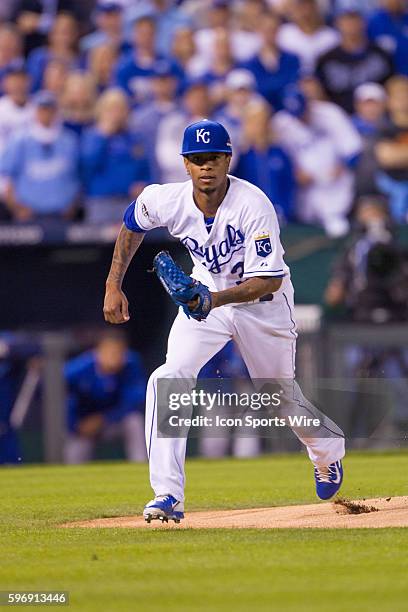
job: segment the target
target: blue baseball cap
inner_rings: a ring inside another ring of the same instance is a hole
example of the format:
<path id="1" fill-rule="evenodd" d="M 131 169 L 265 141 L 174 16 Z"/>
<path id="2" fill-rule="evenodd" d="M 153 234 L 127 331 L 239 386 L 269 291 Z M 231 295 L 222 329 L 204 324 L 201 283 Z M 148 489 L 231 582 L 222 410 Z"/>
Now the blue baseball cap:
<path id="1" fill-rule="evenodd" d="M 204 120 L 196 122 L 188 126 L 184 132 L 181 155 L 183 156 L 195 153 L 216 152 L 232 154 L 232 147 L 229 134 L 223 125 L 215 121 L 204 119 Z"/>
<path id="2" fill-rule="evenodd" d="M 298 118 L 303 116 L 306 110 L 307 106 L 307 100 L 305 96 L 301 90 L 295 87 L 286 90 L 283 96 L 282 102 L 285 110 L 292 115 Z"/>

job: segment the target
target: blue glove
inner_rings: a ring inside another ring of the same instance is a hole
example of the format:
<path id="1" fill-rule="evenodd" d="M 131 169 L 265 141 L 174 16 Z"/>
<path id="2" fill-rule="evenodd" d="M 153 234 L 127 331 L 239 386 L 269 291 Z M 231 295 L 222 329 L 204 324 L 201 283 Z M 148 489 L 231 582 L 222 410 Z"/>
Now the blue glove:
<path id="1" fill-rule="evenodd" d="M 189 319 L 191 317 L 199 321 L 205 319 L 209 314 L 212 305 L 211 294 L 208 288 L 200 282 L 187 275 L 174 261 L 168 251 L 161 251 L 155 257 L 153 261 L 153 267 L 159 279 L 167 292 L 176 304 L 182 307 L 184 312 Z M 197 304 L 192 311 L 187 304 L 192 300 L 197 300 Z"/>

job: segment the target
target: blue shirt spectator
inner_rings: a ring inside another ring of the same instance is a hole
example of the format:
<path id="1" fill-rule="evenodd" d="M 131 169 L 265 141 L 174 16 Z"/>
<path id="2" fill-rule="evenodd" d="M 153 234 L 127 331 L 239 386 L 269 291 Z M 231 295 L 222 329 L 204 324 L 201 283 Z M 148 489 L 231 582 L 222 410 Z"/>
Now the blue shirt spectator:
<path id="1" fill-rule="evenodd" d="M 1 171 L 8 181 L 7 198 L 6 202 L 15 218 L 23 221 L 40 215 L 67 215 L 72 211 L 80 188 L 79 171 L 79 147 L 77 137 L 70 131 L 60 126 L 57 116 L 57 105 L 55 97 L 49 92 L 38 92 L 35 102 L 36 108 L 33 123 L 29 129 L 16 135 L 5 148 L 1 163 Z"/>
<path id="2" fill-rule="evenodd" d="M 149 177 L 149 170 L 147 161 L 143 154 L 143 146 L 137 136 L 129 131 L 122 131 L 109 136 L 103 133 L 96 127 L 91 127 L 84 132 L 82 146 L 82 164 L 86 196 L 128 196 L 133 184 L 137 182 L 147 182 Z"/>
<path id="3" fill-rule="evenodd" d="M 65 13 L 60 13 L 56 18 L 49 36 L 49 45 L 46 47 L 40 47 L 33 50 L 29 55 L 27 61 L 27 69 L 30 75 L 32 88 L 34 92 L 44 87 L 43 80 L 45 70 L 50 60 L 57 59 L 65 63 L 71 69 L 79 69 L 84 67 L 84 60 L 79 55 L 77 46 L 78 40 L 78 25 L 75 19 L 72 15 Z"/>
<path id="4" fill-rule="evenodd" d="M 390 3 L 386 1 L 384 7 L 374 12 L 369 19 L 368 24 L 368 34 L 370 39 L 393 55 L 395 71 L 408 76 L 408 11 L 405 1 L 399 1 L 400 9 L 396 11 L 391 8 L 387 8 L 387 3 L 395 6 L 395 2 Z"/>
<path id="5" fill-rule="evenodd" d="M 94 19 L 96 30 L 88 34 L 81 39 L 80 44 L 81 51 L 88 52 L 98 46 L 109 44 L 113 46 L 123 53 L 128 52 L 131 48 L 130 44 L 124 39 L 123 24 L 123 16 L 122 5 L 118 2 L 113 1 L 104 2 L 102 1 L 97 4 L 94 14 Z"/>
<path id="6" fill-rule="evenodd" d="M 96 440 L 107 439 L 120 435 L 123 439 L 127 458 L 132 461 L 144 461 L 146 457 L 144 434 L 144 404 L 146 389 L 146 378 L 140 357 L 137 353 L 130 351 L 124 336 L 115 330 L 110 330 L 105 332 L 93 350 L 85 352 L 67 363 L 65 373 L 68 394 L 67 409 L 67 418 L 68 434 L 64 451 L 66 463 L 80 463 L 91 459 Z"/>
<path id="7" fill-rule="evenodd" d="M 136 199 L 150 178 L 150 171 L 147 158 L 144 153 L 144 147 L 139 136 L 129 130 L 128 126 L 129 116 L 129 105 L 126 95 L 119 89 L 112 88 L 108 90 L 99 98 L 96 109 L 97 119 L 97 124 L 83 132 L 81 157 L 86 199 L 85 203 L 87 219 L 90 223 L 114 223 L 122 221 L 123 207 L 131 199 Z"/>
<path id="8" fill-rule="evenodd" d="M 294 205 L 295 191 L 295 181 L 293 165 L 290 158 L 280 146 L 275 143 L 270 124 L 271 118 L 271 110 L 269 105 L 261 98 L 253 101 L 248 104 L 243 114 L 243 130 L 241 151 L 234 171 L 235 175 L 254 184 L 262 190 L 272 202 L 281 221 L 285 222 L 291 219 Z"/>
<path id="9" fill-rule="evenodd" d="M 182 6 L 175 7 L 173 2 L 169 2 L 169 0 L 143 0 L 136 3 L 138 5 L 129 7 L 126 14 L 126 21 L 132 22 L 143 17 L 148 16 L 154 18 L 157 30 L 156 46 L 156 50 L 159 55 L 169 56 L 174 35 L 177 29 L 188 27 L 192 25 L 192 19 L 184 12 Z"/>
<path id="10" fill-rule="evenodd" d="M 160 168 L 156 156 L 156 149 L 159 126 L 163 118 L 177 109 L 176 100 L 176 94 L 180 80 L 179 77 L 179 72 L 172 63 L 165 60 L 161 60 L 155 64 L 155 73 L 152 82 L 152 87 L 153 99 L 149 102 L 147 102 L 133 112 L 131 120 L 131 127 L 133 131 L 140 135 L 146 149 L 146 154 L 149 164 L 151 182 L 156 183 L 161 182 Z"/>
<path id="11" fill-rule="evenodd" d="M 137 411 L 142 412 L 144 408 L 146 381 L 140 357 L 136 352 L 126 351 L 120 369 L 113 373 L 104 373 L 99 366 L 96 354 L 93 350 L 82 354 L 68 362 L 65 369 L 65 375 L 68 391 L 68 427 L 70 432 L 77 432 L 79 421 L 93 414 L 100 413 L 107 424 L 119 422 L 129 413 Z"/>
<path id="12" fill-rule="evenodd" d="M 258 55 L 242 65 L 254 74 L 257 85 L 257 89 L 276 110 L 282 109 L 282 98 L 283 90 L 290 84 L 297 82 L 300 75 L 300 63 L 299 59 L 296 55 L 282 51 L 278 48 L 277 41 L 277 35 L 280 25 L 280 18 L 274 14 L 270 13 L 266 13 L 263 17 L 260 29 L 263 40 L 263 45 Z"/>
<path id="13" fill-rule="evenodd" d="M 300 65 L 298 57 L 292 54 L 280 51 L 277 65 L 275 69 L 269 68 L 264 64 L 259 56 L 255 57 L 243 66 L 254 74 L 257 84 L 257 89 L 276 110 L 282 109 L 282 95 L 286 86 L 297 81 L 299 77 Z"/>
<path id="14" fill-rule="evenodd" d="M 286 222 L 292 219 L 295 194 L 295 179 L 293 165 L 290 158 L 279 145 L 270 144 L 263 150 L 252 147 L 247 151 L 241 154 L 234 172 L 235 175 L 254 184 L 258 187 L 266 194 L 273 204 L 280 220 Z"/>
<path id="15" fill-rule="evenodd" d="M 140 103 L 151 97 L 151 86 L 150 81 L 154 74 L 154 69 L 156 61 L 160 58 L 156 51 L 156 26 L 152 17 L 143 17 L 136 21 L 133 27 L 133 46 L 132 51 L 122 57 L 119 61 L 116 68 L 114 78 L 115 84 L 122 88 L 131 98 L 134 103 Z"/>

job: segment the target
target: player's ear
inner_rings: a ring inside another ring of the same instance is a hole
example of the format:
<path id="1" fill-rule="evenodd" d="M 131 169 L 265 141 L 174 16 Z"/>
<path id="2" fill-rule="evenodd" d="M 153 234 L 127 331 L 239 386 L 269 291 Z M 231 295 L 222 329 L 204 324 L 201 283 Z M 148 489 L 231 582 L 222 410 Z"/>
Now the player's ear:
<path id="1" fill-rule="evenodd" d="M 228 154 L 226 155 L 227 159 L 227 172 L 228 172 L 230 167 L 232 156 L 231 154 Z"/>
<path id="2" fill-rule="evenodd" d="M 189 161 L 187 157 L 185 155 L 183 158 L 185 167 L 186 169 L 187 174 L 190 175 L 189 165 Z"/>

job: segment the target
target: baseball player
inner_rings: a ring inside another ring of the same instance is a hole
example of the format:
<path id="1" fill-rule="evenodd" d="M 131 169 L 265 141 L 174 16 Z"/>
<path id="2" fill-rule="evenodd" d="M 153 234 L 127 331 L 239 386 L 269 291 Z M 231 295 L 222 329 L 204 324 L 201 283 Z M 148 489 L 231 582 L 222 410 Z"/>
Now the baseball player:
<path id="1" fill-rule="evenodd" d="M 165 227 L 187 247 L 194 264 L 191 277 L 184 274 L 165 252 L 155 257 L 155 269 L 170 295 L 180 307 L 169 335 L 166 362 L 152 373 L 148 382 L 146 398 L 146 439 L 150 470 L 150 481 L 156 497 L 145 506 L 144 519 L 179 520 L 184 518 L 184 499 L 186 438 L 159 437 L 157 431 L 157 379 L 196 379 L 199 371 L 231 338 L 235 340 L 252 379 L 287 379 L 294 382 L 295 368 L 296 327 L 294 317 L 294 293 L 289 270 L 284 261 L 277 220 L 273 205 L 263 192 L 253 185 L 228 174 L 232 151 L 229 135 L 222 124 L 204 119 L 185 128 L 181 154 L 190 180 L 180 183 L 148 186 L 128 208 L 115 246 L 111 268 L 106 283 L 104 313 L 106 321 L 116 324 L 129 321 L 128 302 L 121 288 L 125 273 L 146 232 L 155 227 Z M 334 435 L 320 431 L 314 435 L 306 435 L 303 429 L 292 429 L 305 445 L 314 468 L 317 495 L 322 499 L 330 499 L 339 489 L 343 479 L 342 459 L 345 453 L 343 432 Z"/>

